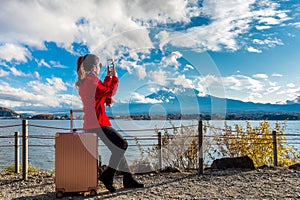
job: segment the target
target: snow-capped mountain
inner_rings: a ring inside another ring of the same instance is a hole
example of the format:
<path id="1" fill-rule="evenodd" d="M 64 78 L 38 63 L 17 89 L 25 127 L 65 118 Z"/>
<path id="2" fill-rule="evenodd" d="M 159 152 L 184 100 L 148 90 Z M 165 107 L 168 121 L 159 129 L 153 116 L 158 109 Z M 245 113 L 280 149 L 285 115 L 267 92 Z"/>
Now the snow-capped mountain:
<path id="1" fill-rule="evenodd" d="M 238 113 L 245 112 L 300 112 L 300 104 L 295 103 L 283 104 L 267 104 L 248 102 L 243 102 L 243 101 L 217 97 L 208 95 L 202 97 L 200 92 L 194 89 L 176 90 L 178 91 L 163 89 L 146 96 L 145 98 L 158 100 L 156 101 L 160 103 L 153 104 L 147 103 L 137 103 L 133 102 L 127 103 L 117 103 L 110 109 L 107 111 L 112 114 L 124 114 L 128 115 L 141 114 L 161 114 L 166 113 L 170 114 L 174 113 L 187 114 L 212 113 L 216 114 L 220 113 L 220 114 L 236 112 Z"/>
<path id="2" fill-rule="evenodd" d="M 300 96 L 299 96 L 293 100 L 285 102 L 288 104 L 300 104 Z"/>

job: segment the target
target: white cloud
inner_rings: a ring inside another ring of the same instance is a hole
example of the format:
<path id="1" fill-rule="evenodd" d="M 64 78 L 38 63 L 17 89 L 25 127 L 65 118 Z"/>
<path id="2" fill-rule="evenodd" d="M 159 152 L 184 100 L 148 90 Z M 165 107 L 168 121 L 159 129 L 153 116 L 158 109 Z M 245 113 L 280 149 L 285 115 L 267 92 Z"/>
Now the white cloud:
<path id="1" fill-rule="evenodd" d="M 30 47 L 41 49 L 46 49 L 44 41 L 53 41 L 59 46 L 73 52 L 73 48 L 72 44 L 75 42 L 87 45 L 90 51 L 99 53 L 104 53 L 103 57 L 115 55 L 115 50 L 123 48 L 125 52 L 129 49 L 136 49 L 148 47 L 153 47 L 147 28 L 157 27 L 157 24 L 182 23 L 189 23 L 191 17 L 199 15 L 201 9 L 197 2 L 180 0 L 168 0 L 162 1 L 158 0 L 154 0 L 150 2 L 129 0 L 125 1 L 122 0 L 110 1 L 101 0 L 97 1 L 88 1 L 83 4 L 79 1 L 73 1 L 69 0 L 56 2 L 49 0 L 43 1 L 32 1 L 28 2 L 18 1 L 1 1 L 2 14 L 0 19 L 1 27 L 0 42 L 4 44 L 14 42 L 18 44 L 25 44 Z"/>
<path id="2" fill-rule="evenodd" d="M 1 101 L 0 105 L 6 107 L 12 108 L 13 107 L 30 107 L 33 109 L 42 107 L 45 108 L 60 108 L 64 107 L 67 108 L 71 108 L 72 104 L 77 102 L 67 101 L 65 99 L 70 99 L 73 95 L 67 94 L 62 93 L 67 90 L 66 84 L 59 78 L 54 77 L 52 78 L 48 78 L 45 83 L 38 81 L 32 81 L 28 83 L 26 88 L 16 87 L 11 86 L 10 84 L 4 81 L 0 82 L 0 91 Z"/>
<path id="3" fill-rule="evenodd" d="M 274 73 L 271 75 L 274 77 L 282 77 L 283 75 L 282 74 Z"/>
<path id="4" fill-rule="evenodd" d="M 279 38 L 275 38 L 273 39 L 269 38 L 264 40 L 254 39 L 253 42 L 255 44 L 263 45 L 267 45 L 267 46 L 272 48 L 273 47 L 281 45 L 283 45 L 283 44 L 282 40 L 278 39 Z"/>
<path id="5" fill-rule="evenodd" d="M 130 100 L 131 102 L 140 103 L 146 103 L 144 104 L 148 103 L 153 104 L 158 103 L 162 103 L 162 101 L 160 100 L 148 98 L 138 93 L 134 92 L 131 94 L 131 98 Z"/>
<path id="6" fill-rule="evenodd" d="M 250 77 L 242 75 L 232 75 L 234 76 L 225 77 L 221 78 L 223 79 L 223 83 L 225 87 L 233 90 L 241 91 L 246 89 L 254 92 L 261 91 L 263 91 L 264 87 L 264 84 L 260 81 L 254 79 Z"/>
<path id="7" fill-rule="evenodd" d="M 252 76 L 254 77 L 252 78 L 264 79 L 268 79 L 268 75 L 264 74 L 256 74 Z"/>
<path id="8" fill-rule="evenodd" d="M 51 68 L 50 64 L 49 64 L 43 59 L 39 60 L 40 61 L 36 60 L 36 61 L 38 65 L 38 67 L 40 67 L 44 66 L 48 68 Z"/>
<path id="9" fill-rule="evenodd" d="M 250 52 L 255 53 L 262 53 L 262 50 L 257 49 L 253 47 L 249 47 L 246 49 Z"/>
<path id="10" fill-rule="evenodd" d="M 209 75 L 198 78 L 198 80 L 194 87 L 198 89 L 199 87 L 200 91 L 205 91 L 205 93 L 211 94 L 215 89 L 217 84 L 221 84 L 226 92 L 226 96 L 230 98 L 235 99 L 246 101 L 258 102 L 263 103 L 269 103 L 284 102 L 288 99 L 292 99 L 297 97 L 297 94 L 299 94 L 300 88 L 293 83 L 283 85 L 277 82 L 271 82 L 266 74 L 257 74 L 252 77 L 247 76 L 243 75 L 235 75 L 223 77 L 220 77 Z"/>
<path id="11" fill-rule="evenodd" d="M 114 35 L 127 30 L 139 29 L 142 27 L 131 19 L 132 13 L 127 13 L 126 5 L 134 6 L 134 2 L 127 4 L 127 2 L 119 1 L 110 2 L 104 1 L 91 1 L 85 2 L 84 7 L 80 1 L 66 1 L 62 2 L 44 1 L 33 1 L 27 2 L 17 1 L 1 1 L 2 13 L 1 18 L 2 32 L 0 39 L 0 43 L 7 43 L 14 41 L 21 44 L 25 44 L 31 47 L 42 49 L 46 48 L 44 44 L 45 41 L 53 41 L 59 46 L 65 48 L 72 52 L 72 43 L 75 42 L 86 44 L 92 50 L 109 39 Z M 136 47 L 139 42 L 149 42 L 147 31 L 139 31 L 139 34 L 123 34 L 121 40 L 123 45 Z"/>
<path id="12" fill-rule="evenodd" d="M 195 87 L 195 89 L 199 91 L 199 92 L 198 96 L 206 96 L 207 94 L 205 86 L 199 81 Z"/>
<path id="13" fill-rule="evenodd" d="M 288 88 L 284 90 L 281 90 L 276 93 L 278 95 L 284 95 L 286 96 L 286 100 L 288 96 L 288 99 L 293 99 L 297 98 L 300 92 L 300 87 L 294 87 L 292 88 Z"/>
<path id="14" fill-rule="evenodd" d="M 273 87 L 277 86 L 277 82 L 273 82 L 269 81 L 269 85 Z"/>
<path id="15" fill-rule="evenodd" d="M 137 54 L 133 54 L 132 52 L 132 56 L 135 57 L 135 60 L 126 60 L 129 58 L 124 58 L 119 62 L 119 66 L 118 64 L 117 67 L 127 71 L 130 74 L 134 73 L 132 72 L 135 71 L 136 73 L 136 74 L 140 80 L 143 80 L 147 75 L 146 70 L 146 66 L 142 65 L 144 66 L 138 64 L 139 58 Z M 129 59 L 132 58 L 131 56 Z"/>
<path id="16" fill-rule="evenodd" d="M 143 79 L 147 76 L 146 72 L 146 68 L 143 66 L 139 66 L 135 68 L 138 75 L 139 79 Z"/>
<path id="17" fill-rule="evenodd" d="M 283 87 L 279 86 L 274 86 L 267 88 L 267 92 L 268 94 L 273 93 L 281 89 Z"/>
<path id="18" fill-rule="evenodd" d="M 249 97 L 249 100 L 253 100 L 251 101 L 263 98 L 263 95 L 259 93 L 251 93 Z"/>
<path id="19" fill-rule="evenodd" d="M 62 65 L 59 61 L 55 61 L 51 60 L 50 63 L 52 67 L 56 68 L 60 68 L 65 69 L 69 67 Z"/>
<path id="20" fill-rule="evenodd" d="M 210 21 L 210 23 L 203 25 L 189 28 L 183 31 L 171 32 L 158 36 L 158 38 L 163 38 L 164 45 L 168 42 L 174 46 L 191 48 L 200 52 L 208 50 L 216 51 L 220 51 L 224 49 L 235 51 L 243 47 L 247 43 L 243 40 L 248 40 L 249 35 L 245 33 L 249 33 L 252 26 L 262 29 L 271 28 L 271 26 L 266 26 L 267 22 L 275 25 L 275 21 L 271 22 L 271 18 L 277 19 L 276 24 L 281 24 L 290 19 L 287 15 L 288 10 L 280 10 L 279 4 L 267 0 L 258 2 L 254 0 L 237 0 L 229 1 L 211 0 L 209 1 L 203 1 L 202 16 L 207 17 Z M 261 51 L 251 47 L 248 51 L 260 53 Z M 261 24 L 259 27 L 255 21 L 259 21 Z"/>
<path id="21" fill-rule="evenodd" d="M 43 96 L 39 95 L 35 95 L 33 92 L 29 92 L 22 88 L 15 88 L 13 87 L 9 84 L 5 82 L 2 82 L 0 85 L 0 93 L 2 106 L 12 107 L 9 105 L 22 105 L 22 104 L 26 105 L 39 104 L 39 105 L 43 104 L 42 100 Z M 6 105 L 4 104 L 9 103 L 11 104 Z"/>
<path id="22" fill-rule="evenodd" d="M 34 74 L 34 75 L 37 79 L 41 79 L 39 72 L 35 71 Z"/>
<path id="23" fill-rule="evenodd" d="M 0 69 L 0 77 L 10 76 L 9 75 L 10 73 L 9 72 L 2 69 Z"/>
<path id="24" fill-rule="evenodd" d="M 260 31 L 263 30 L 269 29 L 273 27 L 270 26 L 256 26 L 256 29 Z"/>
<path id="25" fill-rule="evenodd" d="M 124 59 L 119 63 L 120 64 L 116 66 L 119 67 L 124 70 L 126 70 L 129 74 L 133 74 L 132 73 L 134 66 L 136 66 L 136 61 L 129 61 Z"/>
<path id="26" fill-rule="evenodd" d="M 69 67 L 62 65 L 59 61 L 55 61 L 51 60 L 48 62 L 47 62 L 43 59 L 39 60 L 35 59 L 36 63 L 37 61 L 38 67 L 44 67 L 42 66 L 49 68 L 58 68 L 65 69 Z"/>
<path id="27" fill-rule="evenodd" d="M 61 78 L 54 77 L 52 78 L 46 78 L 46 82 L 44 83 L 43 83 L 39 81 L 31 81 L 27 84 L 35 93 L 35 94 L 47 96 L 55 96 L 58 92 L 65 91 L 67 90 L 67 86 L 66 83 L 63 82 Z"/>
<path id="28" fill-rule="evenodd" d="M 149 72 L 149 76 L 153 82 L 164 86 L 167 85 L 167 78 L 166 73 L 167 75 L 166 71 L 165 71 L 161 69 L 160 69 L 156 71 L 151 71 Z"/>
<path id="29" fill-rule="evenodd" d="M 32 58 L 31 51 L 38 49 L 46 50 L 48 42 L 53 42 L 58 46 L 66 49 L 71 52 L 75 53 L 74 42 L 87 46 L 88 50 L 101 56 L 102 62 L 107 55 L 119 59 L 119 55 L 129 54 L 128 59 L 120 62 L 118 67 L 126 70 L 130 73 L 136 73 L 140 79 L 150 80 L 161 85 L 167 85 L 172 80 L 178 84 L 188 87 L 192 84 L 185 76 L 176 75 L 176 79 L 170 73 L 159 68 L 150 71 L 147 66 L 139 66 L 138 61 L 142 58 L 139 52 L 143 52 L 143 59 L 149 55 L 149 49 L 156 47 L 162 49 L 171 45 L 178 47 L 187 47 L 197 51 L 211 50 L 216 51 L 226 50 L 233 51 L 247 47 L 250 52 L 261 53 L 264 46 L 271 47 L 283 45 L 283 41 L 272 34 L 263 34 L 258 32 L 253 35 L 249 34 L 255 27 L 259 30 L 270 29 L 277 25 L 281 26 L 288 18 L 289 10 L 281 10 L 279 4 L 269 0 L 258 1 L 254 0 L 205 0 L 200 7 L 198 1 L 173 0 L 160 1 L 154 0 L 150 2 L 129 0 L 103 1 L 86 1 L 83 6 L 81 1 L 53 1 L 49 0 L 39 1 L 30 1 L 26 2 L 19 0 L 15 1 L 1 1 L 0 34 L 0 61 L 13 62 L 11 61 L 25 62 Z M 242 76 L 223 77 L 207 76 L 202 78 L 209 87 L 222 84 L 229 90 L 238 91 L 247 91 L 261 93 L 262 87 L 266 86 L 265 80 L 256 80 L 250 77 Z M 54 95 L 59 91 L 64 91 L 67 86 L 58 80 L 48 79 L 46 83 L 38 82 L 30 82 L 30 87 L 36 95 L 44 92 L 49 95 Z M 178 59 L 183 56 L 180 52 L 176 52 L 177 48 L 169 48 L 175 51 L 163 59 L 165 64 L 173 66 L 176 71 L 180 65 Z M 37 62 L 38 66 L 67 68 L 58 62 L 41 59 Z M 192 16 L 202 17 L 207 23 L 194 26 L 189 25 Z M 4 76 L 8 73 L 23 76 L 28 75 L 14 68 L 11 72 L 0 71 L 0 76 Z M 277 86 L 268 86 L 263 90 L 278 91 Z M 34 72 L 33 76 L 41 81 L 39 72 Z M 192 70 L 192 66 L 186 65 L 182 71 Z M 174 28 L 171 23 L 181 24 Z M 202 87 L 203 93 L 208 92 Z M 54 89 L 53 93 L 46 91 Z"/>
<path id="30" fill-rule="evenodd" d="M 300 28 L 300 22 L 294 22 L 296 23 L 292 23 L 291 25 L 297 27 L 295 28 Z"/>
<path id="31" fill-rule="evenodd" d="M 214 75 L 206 75 L 208 76 L 199 77 L 198 79 L 200 84 L 201 83 L 203 85 L 207 86 L 205 87 L 209 87 L 211 86 L 215 83 L 222 83 L 222 81 L 221 77 L 218 77 Z"/>
<path id="32" fill-rule="evenodd" d="M 286 14 L 290 10 L 280 10 L 279 4 L 267 0 L 258 2 L 254 0 L 234 0 L 230 1 L 210 0 L 204 1 L 200 7 L 198 1 L 172 0 L 154 0 L 150 2 L 129 0 L 104 1 L 106 0 L 84 2 L 84 7 L 81 2 L 68 0 L 62 1 L 53 1 L 49 0 L 24 2 L 19 0 L 16 1 L 1 1 L 2 14 L 0 20 L 1 25 L 0 38 L 0 43 L 6 45 L 13 44 L 20 46 L 25 45 L 30 48 L 46 49 L 45 42 L 53 42 L 71 52 L 74 52 L 73 42 L 86 45 L 90 51 L 102 56 L 100 60 L 104 60 L 106 56 L 117 56 L 134 49 L 141 51 L 154 46 L 150 35 L 151 29 L 158 33 L 155 38 L 159 41 L 158 47 L 162 49 L 165 45 L 170 44 L 179 47 L 189 47 L 197 51 L 228 49 L 234 51 L 243 47 L 239 41 L 242 35 L 248 33 L 257 20 L 261 27 L 275 24 L 280 25 L 290 19 Z M 207 18 L 208 23 L 189 28 L 183 31 L 175 31 L 171 28 L 159 31 L 161 25 L 179 23 L 185 26 L 191 22 L 191 18 L 197 16 Z M 23 62 L 31 54 L 24 48 L 21 54 L 10 52 L 3 58 L 9 61 L 15 59 Z"/>
<path id="33" fill-rule="evenodd" d="M 183 70 L 183 71 L 187 71 L 192 70 L 195 68 L 191 65 L 187 64 L 186 65 Z"/>
<path id="34" fill-rule="evenodd" d="M 260 9 L 254 11 L 253 13 L 256 19 L 258 19 L 260 24 L 265 25 L 275 25 L 280 24 L 290 19 L 286 13 L 290 12 L 288 11 L 290 10 L 280 10 L 280 5 L 277 3 L 273 1 L 269 0 L 265 0 L 263 1 L 258 1 L 257 4 L 260 8 Z"/>
<path id="35" fill-rule="evenodd" d="M 182 54 L 180 52 L 176 51 L 171 53 L 168 56 L 163 58 L 162 60 L 165 65 L 170 66 L 174 66 L 174 69 L 177 70 L 179 69 L 177 68 L 181 65 L 178 61 L 178 59 L 182 57 Z"/>
<path id="36" fill-rule="evenodd" d="M 260 18 L 259 23 L 261 23 L 269 25 L 277 25 L 281 23 L 282 22 L 278 19 L 277 19 L 270 17 L 266 17 L 261 19 Z"/>
<path id="37" fill-rule="evenodd" d="M 148 23 L 154 25 L 158 23 L 163 23 L 186 22 L 190 22 L 190 17 L 198 15 L 200 13 L 200 9 L 197 5 L 197 2 L 190 1 L 174 0 L 168 0 L 162 1 L 158 0 L 154 0 L 150 2 L 140 1 L 136 1 L 130 0 L 125 3 L 128 14 L 131 14 L 138 21 L 143 21 Z"/>
<path id="38" fill-rule="evenodd" d="M 129 57 L 135 61 L 138 61 L 139 60 L 139 56 L 137 52 L 135 51 L 130 51 L 129 53 Z"/>
<path id="39" fill-rule="evenodd" d="M 23 72 L 19 70 L 14 67 L 10 67 L 9 69 L 12 73 L 14 76 L 24 76 L 22 77 L 26 76 L 30 76 L 30 75 Z"/>
<path id="40" fill-rule="evenodd" d="M 160 31 L 156 36 L 155 34 L 155 38 L 159 40 L 159 47 L 162 51 L 163 49 L 163 47 L 167 44 L 168 44 L 170 40 L 169 36 L 170 37 L 169 33 L 167 31 L 163 30 L 164 31 Z"/>
<path id="41" fill-rule="evenodd" d="M 293 83 L 289 83 L 285 85 L 289 88 L 293 88 L 297 86 Z"/>
<path id="42" fill-rule="evenodd" d="M 48 78 L 46 79 L 49 84 L 55 88 L 53 89 L 56 89 L 58 91 L 63 91 L 67 90 L 66 82 L 65 84 L 61 78 L 53 77 L 52 78 Z"/>
<path id="43" fill-rule="evenodd" d="M 11 44 L 7 43 L 3 45 L 1 45 L 0 46 L 0 59 L 2 59 L 8 62 L 10 62 L 14 60 L 18 62 L 26 62 L 27 60 L 27 59 L 31 58 L 31 54 L 28 50 L 28 49 L 19 45 Z M 0 39 L 0 44 L 1 44 L 1 40 Z M 2 43 L 4 43 L 3 41 Z"/>
<path id="44" fill-rule="evenodd" d="M 194 88 L 192 80 L 186 78 L 185 75 L 179 75 L 178 77 L 174 79 L 174 84 L 180 86 L 182 86 L 184 88 Z"/>

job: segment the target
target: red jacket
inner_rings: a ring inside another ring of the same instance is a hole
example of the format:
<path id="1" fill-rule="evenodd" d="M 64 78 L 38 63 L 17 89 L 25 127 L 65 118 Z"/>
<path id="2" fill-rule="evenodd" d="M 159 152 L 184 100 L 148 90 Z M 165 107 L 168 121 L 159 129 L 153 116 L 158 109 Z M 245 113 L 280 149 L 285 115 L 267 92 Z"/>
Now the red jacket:
<path id="1" fill-rule="evenodd" d="M 97 128 L 105 126 L 111 126 L 108 116 L 107 116 L 104 103 L 109 98 L 115 95 L 117 90 L 119 81 L 117 77 L 106 76 L 104 82 L 99 79 L 96 73 L 90 72 L 92 73 L 88 73 L 83 83 L 79 87 L 79 94 L 83 102 L 84 120 L 83 129 L 90 129 Z"/>

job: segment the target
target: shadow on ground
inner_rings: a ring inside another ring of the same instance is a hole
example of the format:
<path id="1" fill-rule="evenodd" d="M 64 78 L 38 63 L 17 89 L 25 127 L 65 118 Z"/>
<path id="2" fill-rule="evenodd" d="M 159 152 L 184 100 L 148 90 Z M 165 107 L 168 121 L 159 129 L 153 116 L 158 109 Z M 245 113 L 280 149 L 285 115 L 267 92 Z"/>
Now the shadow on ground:
<path id="1" fill-rule="evenodd" d="M 100 191 L 96 196 L 92 197 L 83 193 L 64 193 L 64 198 L 63 196 L 62 200 L 67 199 L 104 199 L 117 198 L 118 196 L 129 195 L 133 192 L 138 191 L 146 190 L 147 189 L 157 187 L 168 184 L 181 181 L 182 180 L 187 179 L 191 177 L 196 176 L 196 174 L 192 174 L 190 175 L 189 175 L 162 182 L 157 184 L 147 185 L 143 188 L 133 189 L 125 189 L 121 188 L 116 190 L 116 192 L 111 194 L 105 190 L 106 191 Z M 13 198 L 13 200 L 17 200 L 40 199 L 56 199 L 56 193 L 54 192 L 48 192 L 48 193 L 36 195 L 28 196 L 28 195 L 23 197 Z M 37 186 L 33 186 L 31 187 L 36 187 Z M 29 188 L 31 188 L 30 187 L 26 187 Z"/>

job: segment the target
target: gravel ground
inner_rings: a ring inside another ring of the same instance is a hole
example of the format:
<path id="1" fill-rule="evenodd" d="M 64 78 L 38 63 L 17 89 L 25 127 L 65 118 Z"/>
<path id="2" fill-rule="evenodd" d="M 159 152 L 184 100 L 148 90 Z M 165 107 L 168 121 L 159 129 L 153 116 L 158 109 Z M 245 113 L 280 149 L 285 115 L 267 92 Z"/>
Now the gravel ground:
<path id="1" fill-rule="evenodd" d="M 195 171 L 179 173 L 167 173 L 140 175 L 136 175 L 137 179 L 145 184 L 146 187 L 141 189 L 122 189 L 121 181 L 123 177 L 117 176 L 115 180 L 115 185 L 118 189 L 116 193 L 112 194 L 108 193 L 101 182 L 100 182 L 97 196 L 91 197 L 86 194 L 66 194 L 63 199 L 142 199 L 300 199 L 300 171 L 280 168 L 271 169 L 267 169 L 258 169 L 250 171 L 236 170 L 206 170 L 204 176 L 198 176 Z M 21 175 L 16 175 L 3 171 L 0 175 L 0 199 L 6 200 L 9 199 L 55 199 L 55 188 L 54 177 L 44 172 L 30 174 L 28 181 L 21 181 Z"/>

